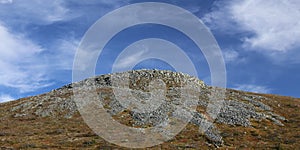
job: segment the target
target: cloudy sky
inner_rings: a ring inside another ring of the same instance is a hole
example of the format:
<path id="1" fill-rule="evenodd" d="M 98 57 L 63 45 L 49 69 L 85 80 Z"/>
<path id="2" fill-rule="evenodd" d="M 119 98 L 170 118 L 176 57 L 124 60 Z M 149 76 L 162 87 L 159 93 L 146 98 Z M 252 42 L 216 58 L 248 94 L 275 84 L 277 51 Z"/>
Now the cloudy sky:
<path id="1" fill-rule="evenodd" d="M 243 0 L 200 0 L 163 0 L 158 2 L 169 3 L 186 9 L 203 21 L 215 37 L 222 51 L 225 60 L 227 73 L 227 87 L 248 91 L 278 94 L 296 97 L 300 97 L 300 49 L 300 1 L 296 0 Z M 46 2 L 41 0 L 0 0 L 0 102 L 43 93 L 62 86 L 72 81 L 72 71 L 74 56 L 77 48 L 86 31 L 100 18 L 111 11 L 126 5 L 146 1 L 126 0 L 88 0 L 84 1 L 70 0 L 55 0 Z M 191 41 L 179 32 L 165 26 L 150 24 L 144 24 L 131 27 L 119 33 L 108 43 L 99 59 L 103 63 L 98 63 L 96 69 L 97 74 L 111 73 L 111 67 L 114 60 L 125 47 L 136 41 L 147 38 L 161 38 L 172 42 L 185 49 L 193 61 L 197 63 L 197 70 L 200 78 L 210 85 L 210 72 L 205 58 L 196 52 L 196 48 Z M 172 69 L 168 63 L 158 60 L 152 59 L 143 61 L 136 65 L 135 69 L 145 68 Z M 138 52 L 133 57 L 128 57 L 128 61 L 137 58 Z M 124 64 L 129 63 L 124 60 Z"/>

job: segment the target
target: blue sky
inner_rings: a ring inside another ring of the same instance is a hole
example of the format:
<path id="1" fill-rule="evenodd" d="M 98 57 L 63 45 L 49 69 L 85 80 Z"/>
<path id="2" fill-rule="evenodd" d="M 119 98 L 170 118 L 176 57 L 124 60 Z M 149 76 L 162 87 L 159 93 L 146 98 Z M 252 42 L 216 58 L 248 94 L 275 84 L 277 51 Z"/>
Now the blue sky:
<path id="1" fill-rule="evenodd" d="M 163 2 L 176 5 L 189 11 L 201 19 L 215 37 L 222 51 L 225 60 L 227 73 L 227 87 L 242 90 L 265 93 L 271 93 L 296 97 L 300 97 L 300 66 L 300 2 L 296 0 L 247 0 L 243 1 L 237 0 L 185 0 L 179 1 L 175 0 L 153 1 L 151 2 Z M 62 86 L 72 81 L 72 68 L 74 56 L 77 48 L 85 33 L 93 23 L 109 12 L 126 5 L 147 1 L 127 0 L 117 0 L 113 1 L 103 0 L 89 0 L 85 1 L 69 0 L 56 0 L 47 2 L 39 0 L 0 0 L 0 102 L 43 93 Z M 169 27 L 152 24 L 145 24 L 131 27 L 119 33 L 108 43 L 99 59 L 96 70 L 97 74 L 109 73 L 113 61 L 122 50 L 131 43 L 146 38 L 161 38 L 175 43 L 186 51 L 189 57 L 197 64 L 196 68 L 201 79 L 210 85 L 210 73 L 206 60 L 193 43 L 183 34 Z M 141 62 L 134 69 L 145 68 L 174 69 L 165 62 L 153 59 Z"/>

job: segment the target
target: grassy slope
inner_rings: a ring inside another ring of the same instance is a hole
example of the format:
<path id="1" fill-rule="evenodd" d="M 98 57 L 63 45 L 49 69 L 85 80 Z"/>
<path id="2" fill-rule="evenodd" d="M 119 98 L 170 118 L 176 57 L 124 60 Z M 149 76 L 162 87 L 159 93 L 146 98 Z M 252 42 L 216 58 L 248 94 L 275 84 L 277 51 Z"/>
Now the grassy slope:
<path id="1" fill-rule="evenodd" d="M 59 149 L 112 149 L 116 148 L 121 149 L 127 149 L 125 148 L 121 148 L 116 145 L 108 143 L 100 137 L 94 134 L 83 121 L 78 112 L 73 118 L 69 119 L 48 117 L 44 118 L 40 118 L 33 116 L 27 116 L 15 119 L 9 110 L 12 106 L 16 105 L 21 101 L 29 100 L 25 98 L 20 100 L 2 104 L 0 104 L 0 148 L 13 148 L 20 149 L 28 148 L 30 149 L 35 148 L 42 149 L 44 148 Z M 267 120 L 266 121 L 258 122 L 253 121 L 251 127 L 231 126 L 220 124 L 217 125 L 222 134 L 225 144 L 219 149 L 254 148 L 259 148 L 264 149 L 268 148 L 273 149 L 295 149 L 300 148 L 300 99 L 288 97 L 262 94 L 255 94 L 267 97 L 272 100 L 265 100 L 264 103 L 272 107 L 276 113 L 287 118 L 289 121 L 284 122 L 285 126 L 281 127 L 274 124 Z M 161 145 L 155 146 L 148 149 L 208 149 L 215 148 L 215 146 L 210 144 L 207 141 L 204 136 L 200 135 L 198 131 L 198 127 L 191 124 L 189 124 L 181 133 L 171 140 Z"/>

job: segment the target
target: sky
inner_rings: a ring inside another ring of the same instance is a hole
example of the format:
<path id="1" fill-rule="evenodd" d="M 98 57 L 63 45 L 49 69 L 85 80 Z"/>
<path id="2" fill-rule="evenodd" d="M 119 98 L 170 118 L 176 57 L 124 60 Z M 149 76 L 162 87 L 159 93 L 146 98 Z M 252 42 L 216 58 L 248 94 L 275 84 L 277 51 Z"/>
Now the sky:
<path id="1" fill-rule="evenodd" d="M 214 36 L 220 47 L 226 64 L 227 87 L 240 90 L 263 93 L 269 93 L 296 97 L 300 97 L 300 12 L 300 1 L 295 0 L 195 0 L 157 0 L 152 2 L 161 2 L 175 5 L 187 10 L 202 20 Z M 136 3 L 149 2 L 145 0 L 116 0 L 112 1 L 104 0 L 88 0 L 84 1 L 70 0 L 55 0 L 51 1 L 33 0 L 28 1 L 20 0 L 0 0 L 0 102 L 4 102 L 47 92 L 72 82 L 72 72 L 74 57 L 77 49 L 87 30 L 99 19 L 106 14 L 123 6 Z M 130 44 L 146 38 L 160 38 L 175 43 L 184 50 L 196 66 L 199 78 L 210 84 L 210 70 L 203 54 L 198 50 L 196 45 L 184 34 L 166 26 L 155 24 L 142 24 L 127 28 L 115 36 L 108 42 L 98 60 L 95 71 L 97 75 L 110 73 L 112 64 L 120 52 Z M 133 69 L 158 69 L 175 70 L 168 63 L 157 59 L 151 59 L 140 62 Z M 139 58 L 137 53 L 123 62 L 126 63 Z"/>

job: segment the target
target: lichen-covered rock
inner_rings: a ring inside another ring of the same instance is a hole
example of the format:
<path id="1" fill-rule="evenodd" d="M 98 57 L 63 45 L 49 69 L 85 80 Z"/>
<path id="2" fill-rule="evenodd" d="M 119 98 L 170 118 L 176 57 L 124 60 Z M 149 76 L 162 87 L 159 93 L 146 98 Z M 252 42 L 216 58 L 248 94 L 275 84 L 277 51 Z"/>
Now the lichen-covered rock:
<path id="1" fill-rule="evenodd" d="M 176 72 L 156 70 L 138 70 L 121 73 L 117 73 L 98 76 L 89 78 L 82 81 L 67 85 L 46 94 L 31 97 L 25 101 L 21 101 L 9 110 L 15 113 L 14 117 L 21 117 L 33 115 L 40 117 L 58 117 L 71 118 L 77 111 L 77 106 L 73 99 L 73 93 L 78 91 L 78 89 L 87 92 L 92 90 L 96 90 L 98 94 L 96 95 L 105 109 L 115 118 L 124 118 L 124 112 L 129 112 L 127 114 L 132 122 L 128 125 L 135 127 L 147 127 L 160 125 L 168 121 L 168 119 L 174 117 L 180 120 L 189 122 L 198 126 L 201 133 L 207 137 L 207 139 L 216 145 L 223 145 L 222 137 L 215 123 L 221 124 L 242 126 L 246 127 L 251 126 L 251 119 L 258 120 L 268 119 L 280 126 L 285 125 L 281 122 L 286 118 L 272 112 L 272 108 L 261 101 L 267 99 L 263 96 L 249 95 L 241 95 L 235 92 L 227 92 L 226 97 L 218 114 L 215 121 L 205 111 L 209 103 L 209 98 L 212 92 L 218 92 L 215 89 L 205 85 L 203 81 L 185 74 Z M 113 91 L 117 89 L 122 89 L 121 96 L 128 96 L 127 103 L 121 101 Z M 158 97 L 161 98 L 158 106 L 153 106 L 154 110 L 150 111 L 151 100 Z M 138 105 L 145 108 L 126 108 L 131 104 L 129 100 L 135 100 Z M 193 105 L 197 105 L 197 111 L 188 108 Z M 82 97 L 83 101 L 88 101 L 88 97 Z M 134 111 L 131 109 L 143 110 L 145 111 Z M 192 115 L 192 119 L 189 119 L 188 115 Z M 159 94 L 163 94 L 162 98 Z"/>

